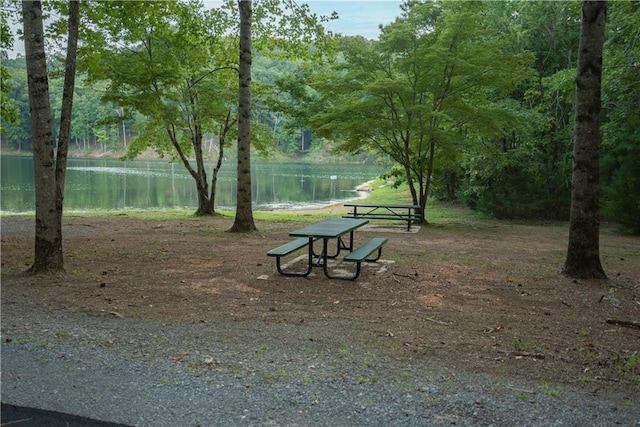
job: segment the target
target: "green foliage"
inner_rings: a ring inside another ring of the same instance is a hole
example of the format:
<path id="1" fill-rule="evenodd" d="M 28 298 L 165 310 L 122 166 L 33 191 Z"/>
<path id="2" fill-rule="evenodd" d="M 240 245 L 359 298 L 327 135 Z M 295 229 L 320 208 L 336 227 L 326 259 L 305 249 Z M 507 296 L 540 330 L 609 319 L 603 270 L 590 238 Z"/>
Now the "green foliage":
<path id="1" fill-rule="evenodd" d="M 601 182 L 603 186 L 603 211 L 608 220 L 617 222 L 628 231 L 636 234 L 640 233 L 640 66 L 640 45 L 638 41 L 640 37 L 640 3 L 615 1 L 610 3 L 607 39 L 605 43 L 605 52 L 603 74 L 603 112 L 604 118 L 601 163 Z"/>
<path id="2" fill-rule="evenodd" d="M 498 138 L 518 122 L 519 108 L 506 108 L 505 98 L 529 75 L 527 65 L 532 58 L 525 52 L 512 53 L 505 42 L 480 24 L 487 4 L 478 2 L 407 3 L 404 16 L 383 29 L 380 41 L 368 41 L 361 38 L 342 38 L 341 61 L 332 69 L 315 73 L 310 80 L 309 89 L 303 91 L 299 85 L 289 92 L 307 103 L 311 100 L 320 112 L 313 115 L 311 122 L 321 136 L 338 139 L 340 150 L 355 154 L 369 147 L 399 163 L 415 204 L 426 205 L 432 180 L 451 171 L 459 161 L 462 150 L 471 135 Z"/>
<path id="3" fill-rule="evenodd" d="M 319 26 L 332 18 L 313 15 L 307 5 L 285 0 L 254 1 L 253 146 L 263 153 L 321 161 L 335 148 L 357 160 L 392 159 L 397 165 L 390 176 L 409 201 L 426 202 L 430 196 L 443 200 L 461 200 L 477 210 L 500 217 L 538 217 L 566 219 L 569 209 L 575 73 L 580 24 L 580 2 L 429 2 L 407 2 L 399 20 L 381 29 L 380 40 L 373 41 L 358 37 L 334 38 Z M 80 65 L 90 76 L 80 75 L 76 83 L 71 146 L 86 150 L 122 147 L 122 125 L 126 127 L 130 158 L 150 148 L 166 157 L 192 156 L 198 151 L 193 125 L 198 124 L 207 137 L 220 135 L 228 113 L 235 119 L 237 90 L 237 2 L 228 0 L 218 8 L 206 9 L 198 2 L 184 0 L 165 2 L 82 2 Z M 610 1 L 609 6 L 603 76 L 603 140 L 601 150 L 602 207 L 605 218 L 637 234 L 639 229 L 640 135 L 640 2 Z M 24 58 L 2 59 L 2 144 L 18 150 L 30 150 L 30 125 Z M 53 39 L 66 32 L 65 2 L 47 2 L 56 12 L 47 34 Z M 59 112 L 62 82 L 55 70 L 49 84 L 56 117 Z M 2 10 L 2 50 L 12 41 Z M 57 43 L 53 43 L 49 62 L 61 70 Z M 176 128 L 174 147 L 166 126 Z M 236 130 L 230 129 L 227 141 L 233 141 Z M 60 119 L 53 117 L 54 132 Z"/>
<path id="4" fill-rule="evenodd" d="M 618 223 L 627 231 L 634 234 L 640 234 L 640 146 L 635 147 L 625 151 L 625 155 L 618 158 L 620 163 L 614 170 L 609 179 L 608 185 L 604 189 L 604 211 L 605 217 Z"/>
<path id="5" fill-rule="evenodd" d="M 9 95 L 12 89 L 10 81 L 10 75 L 4 64 L 7 58 L 6 57 L 5 49 L 9 49 L 13 47 L 13 38 L 7 20 L 6 14 L 4 10 L 0 8 L 0 54 L 2 61 L 0 65 L 0 116 L 2 119 L 0 127 L 3 121 L 8 124 L 17 125 L 19 122 L 18 108 L 11 102 Z M 0 132 L 4 132 L 4 126 L 1 126 Z"/>
<path id="6" fill-rule="evenodd" d="M 568 217 L 570 193 L 574 82 L 580 23 L 579 3 L 557 2 L 491 2 L 485 25 L 506 35 L 512 50 L 529 50 L 534 56 L 535 76 L 525 81 L 513 94 L 515 101 L 529 109 L 523 116 L 526 122 L 519 122 L 510 128 L 510 132 L 501 138 L 484 139 L 481 146 L 467 152 L 463 163 L 465 176 L 462 182 L 460 196 L 471 207 L 501 217 L 540 217 L 563 219 Z"/>
<path id="7" fill-rule="evenodd" d="M 463 190 L 460 195 L 463 201 L 471 208 L 494 215 L 499 218 L 524 217 L 538 216 L 542 207 L 540 206 L 543 186 L 537 170 L 526 160 L 532 157 L 531 153 L 525 150 L 512 150 L 505 152 L 486 152 L 467 158 L 464 168 L 467 172 L 466 182 Z"/>
<path id="8" fill-rule="evenodd" d="M 27 84 L 26 63 L 23 57 L 22 59 L 8 59 L 2 61 L 2 71 L 5 76 L 2 81 L 3 89 L 8 91 L 6 94 L 2 93 L 2 103 L 10 109 L 16 107 L 16 116 L 14 121 L 12 113 L 8 113 L 5 119 L 5 111 L 2 111 L 2 140 L 7 142 L 9 146 L 19 151 L 23 150 L 30 150 L 31 146 L 30 139 L 30 131 L 29 102 Z M 6 83 L 10 80 L 10 84 Z"/>

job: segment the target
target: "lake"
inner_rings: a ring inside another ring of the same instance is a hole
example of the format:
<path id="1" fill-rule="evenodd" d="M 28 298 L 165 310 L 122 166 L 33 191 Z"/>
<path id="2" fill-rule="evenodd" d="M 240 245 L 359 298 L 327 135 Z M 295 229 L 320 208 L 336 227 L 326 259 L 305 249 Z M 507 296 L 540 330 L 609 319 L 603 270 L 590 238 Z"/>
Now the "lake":
<path id="1" fill-rule="evenodd" d="M 110 211 L 137 210 L 197 210 L 196 183 L 180 163 L 170 163 L 161 160 L 147 161 L 138 160 L 124 161 L 109 159 L 68 159 L 64 211 L 89 211 L 93 210 Z M 385 171 L 385 167 L 374 165 L 340 164 L 273 163 L 253 162 L 252 167 L 253 210 L 291 209 L 320 206 L 359 198 L 363 195 L 354 189 L 358 186 L 375 178 Z M 0 156 L 1 187 L 0 192 L 0 214 L 34 212 L 35 208 L 33 161 L 31 157 L 11 156 Z M 216 197 L 216 210 L 235 210 L 236 200 L 236 162 L 225 163 L 219 173 Z M 212 164 L 207 169 L 209 183 Z"/>

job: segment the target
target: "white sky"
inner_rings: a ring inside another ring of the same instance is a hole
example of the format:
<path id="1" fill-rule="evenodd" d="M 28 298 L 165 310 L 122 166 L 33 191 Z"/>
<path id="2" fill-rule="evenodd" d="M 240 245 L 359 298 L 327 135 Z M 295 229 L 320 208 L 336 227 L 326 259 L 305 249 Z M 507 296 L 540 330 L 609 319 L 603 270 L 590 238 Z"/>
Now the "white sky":
<path id="1" fill-rule="evenodd" d="M 345 1 L 325 0 L 309 0 L 308 3 L 312 11 L 319 15 L 330 15 L 334 10 L 338 13 L 339 19 L 326 24 L 327 28 L 335 33 L 341 33 L 348 36 L 360 35 L 370 39 L 376 39 L 380 36 L 379 25 L 381 24 L 386 25 L 394 21 L 401 14 L 400 5 L 403 0 L 349 0 Z"/>

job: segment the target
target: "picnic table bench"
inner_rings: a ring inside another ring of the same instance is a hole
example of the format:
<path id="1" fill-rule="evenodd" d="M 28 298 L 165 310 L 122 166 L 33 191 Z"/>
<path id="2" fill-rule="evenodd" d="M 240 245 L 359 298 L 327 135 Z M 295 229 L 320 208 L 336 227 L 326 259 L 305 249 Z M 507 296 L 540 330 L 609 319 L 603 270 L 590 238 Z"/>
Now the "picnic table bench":
<path id="1" fill-rule="evenodd" d="M 421 221 L 421 208 L 419 205 L 401 204 L 346 204 L 343 206 L 352 208 L 352 211 L 343 216 L 346 218 L 363 218 L 377 220 L 386 220 L 407 221 L 407 231 L 410 231 L 412 223 Z"/>
<path id="2" fill-rule="evenodd" d="M 360 274 L 362 262 L 376 262 L 381 256 L 382 246 L 387 242 L 387 238 L 379 237 L 371 238 L 354 250 L 354 231 L 367 223 L 368 219 L 349 219 L 336 217 L 290 232 L 289 235 L 297 238 L 267 252 L 267 256 L 276 257 L 276 266 L 279 273 L 288 276 L 308 276 L 311 272 L 313 266 L 322 266 L 326 276 L 332 279 L 355 280 Z M 348 254 L 344 256 L 343 261 L 356 263 L 356 272 L 350 276 L 335 276 L 328 269 L 328 259 L 336 259 L 342 250 L 347 250 Z M 285 270 L 281 264 L 281 258 L 307 247 L 307 265 L 305 270 L 297 271 Z M 335 254 L 328 255 L 328 240 L 336 239 L 337 243 Z M 322 239 L 322 252 L 318 254 L 314 253 L 313 242 Z M 342 235 L 348 235 L 349 239 L 343 240 Z M 377 251 L 377 255 L 372 259 L 371 255 Z"/>
<path id="3" fill-rule="evenodd" d="M 281 263 L 281 258 L 282 258 L 307 246 L 308 246 L 309 255 L 309 259 L 313 259 L 313 248 L 308 238 L 304 237 L 300 237 L 267 252 L 268 256 L 276 257 L 276 266 L 279 273 L 284 275 L 293 276 L 307 276 L 311 271 L 312 265 L 310 262 L 307 270 L 302 272 L 293 272 L 289 271 L 285 272 L 282 268 Z"/>

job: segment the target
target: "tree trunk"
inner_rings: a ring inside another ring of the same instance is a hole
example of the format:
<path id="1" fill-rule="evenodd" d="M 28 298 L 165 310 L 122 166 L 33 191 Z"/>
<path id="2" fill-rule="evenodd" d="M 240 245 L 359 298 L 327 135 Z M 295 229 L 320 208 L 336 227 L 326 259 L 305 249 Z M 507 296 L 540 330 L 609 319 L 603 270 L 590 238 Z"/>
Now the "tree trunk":
<path id="1" fill-rule="evenodd" d="M 582 18 L 576 84 L 576 96 L 571 206 L 568 250 L 563 272 L 567 276 L 577 278 L 607 278 L 599 258 L 599 163 L 601 92 L 602 56 L 605 28 L 607 1 L 582 1 Z"/>
<path id="2" fill-rule="evenodd" d="M 197 216 L 206 216 L 215 215 L 214 206 L 209 197 L 209 193 L 208 184 L 203 152 L 203 131 L 200 122 L 200 114 L 198 113 L 199 99 L 197 91 L 193 86 L 193 82 L 189 82 L 190 91 L 189 94 L 190 109 L 192 117 L 191 133 L 191 137 L 196 163 L 196 173 L 194 177 L 197 183 L 198 201 L 198 208 L 195 214 Z"/>
<path id="3" fill-rule="evenodd" d="M 195 129 L 194 152 L 195 152 L 197 171 L 197 183 L 199 206 L 196 215 L 199 216 L 207 216 L 215 214 L 214 205 L 209 197 L 209 193 L 207 177 L 204 161 L 203 150 L 202 152 L 203 144 L 203 137 L 201 125 L 196 124 Z"/>
<path id="4" fill-rule="evenodd" d="M 239 97 L 238 120 L 238 141 L 237 188 L 237 203 L 234 223 L 230 231 L 235 232 L 246 232 L 256 230 L 253 218 L 252 207 L 251 168 L 250 153 L 251 145 L 250 141 L 251 135 L 251 70 L 252 56 L 251 52 L 252 44 L 251 34 L 252 6 L 251 0 L 239 0 L 240 22 L 240 51 L 239 74 Z"/>
<path id="5" fill-rule="evenodd" d="M 51 111 L 49 99 L 49 89 L 45 51 L 42 12 L 42 3 L 38 1 L 23 1 L 22 6 L 25 50 L 27 70 L 34 168 L 35 190 L 35 247 L 34 262 L 30 271 L 36 273 L 58 272 L 64 270 L 62 249 L 61 212 L 59 208 L 54 153 L 54 142 L 51 121 Z"/>
<path id="6" fill-rule="evenodd" d="M 56 162 L 56 209 L 61 230 L 61 225 L 63 210 L 68 150 L 70 142 L 72 113 L 76 71 L 76 65 L 79 25 L 79 1 L 71 0 L 69 6 L 69 15 L 66 62 L 65 65 L 65 74 L 62 103 Z"/>
<path id="7" fill-rule="evenodd" d="M 218 175 L 224 159 L 224 150 L 229 132 L 231 131 L 231 127 L 235 124 L 235 120 L 231 120 L 231 110 L 229 110 L 226 117 L 223 125 L 221 125 L 219 133 L 219 139 L 218 158 L 212 171 L 210 203 L 212 210 L 214 210 Z"/>

